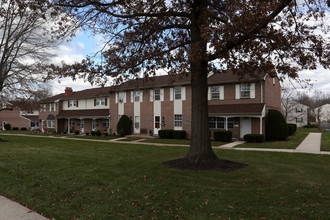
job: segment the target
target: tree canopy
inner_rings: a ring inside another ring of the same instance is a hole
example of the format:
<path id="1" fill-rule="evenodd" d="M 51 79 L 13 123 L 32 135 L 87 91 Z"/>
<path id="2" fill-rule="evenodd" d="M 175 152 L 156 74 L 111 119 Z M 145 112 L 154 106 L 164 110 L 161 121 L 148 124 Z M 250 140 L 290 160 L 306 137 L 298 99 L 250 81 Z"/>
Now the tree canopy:
<path id="1" fill-rule="evenodd" d="M 95 34 L 103 34 L 107 42 L 101 52 L 101 58 L 95 60 L 91 57 L 73 65 L 52 66 L 50 73 L 62 76 L 67 76 L 88 78 L 92 82 L 104 82 L 108 76 L 124 79 L 128 77 L 142 75 L 147 76 L 154 75 L 161 69 L 166 71 L 170 74 L 191 74 L 192 96 L 192 137 L 190 149 L 183 162 L 187 167 L 193 164 L 209 164 L 213 161 L 218 161 L 211 148 L 208 130 L 207 73 L 220 73 L 224 70 L 230 69 L 240 76 L 248 77 L 262 71 L 271 75 L 287 75 L 295 79 L 299 70 L 306 69 L 315 69 L 319 64 L 325 68 L 329 68 L 330 47 L 329 38 L 326 34 L 329 30 L 329 9 L 327 0 L 261 0 L 257 1 L 241 0 L 136 0 L 86 0 L 82 1 L 72 0 L 55 0 L 56 4 L 63 9 L 75 15 L 84 27 L 92 29 Z"/>

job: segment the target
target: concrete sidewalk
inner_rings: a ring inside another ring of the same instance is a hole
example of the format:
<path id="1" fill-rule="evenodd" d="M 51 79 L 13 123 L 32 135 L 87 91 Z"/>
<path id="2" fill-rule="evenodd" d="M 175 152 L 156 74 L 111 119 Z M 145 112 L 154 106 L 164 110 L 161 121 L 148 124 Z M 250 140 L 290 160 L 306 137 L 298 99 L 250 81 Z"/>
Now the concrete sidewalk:
<path id="1" fill-rule="evenodd" d="M 314 153 L 320 153 L 321 143 L 321 138 L 322 134 L 320 133 L 309 133 L 308 135 L 301 143 L 296 149 L 295 151 L 299 152 Z"/>
<path id="2" fill-rule="evenodd" d="M 5 197 L 1 196 L 0 197 L 0 220 L 49 220 L 48 218 L 44 217 L 37 213 L 32 211 L 25 207 Z"/>

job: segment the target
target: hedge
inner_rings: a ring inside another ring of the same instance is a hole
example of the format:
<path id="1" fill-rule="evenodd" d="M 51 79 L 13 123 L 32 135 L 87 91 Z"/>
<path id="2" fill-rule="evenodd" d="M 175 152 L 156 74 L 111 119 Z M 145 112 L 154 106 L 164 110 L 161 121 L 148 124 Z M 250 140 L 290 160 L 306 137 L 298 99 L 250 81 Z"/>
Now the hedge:
<path id="1" fill-rule="evenodd" d="M 11 130 L 11 125 L 9 124 L 5 124 L 4 126 L 5 130 Z"/>
<path id="2" fill-rule="evenodd" d="M 173 130 L 172 133 L 173 138 L 176 139 L 185 139 L 186 137 L 186 131 L 182 130 Z"/>
<path id="3" fill-rule="evenodd" d="M 215 141 L 217 141 L 230 142 L 232 139 L 232 132 L 230 131 L 214 131 L 214 137 Z"/>
<path id="4" fill-rule="evenodd" d="M 12 130 L 17 131 L 20 129 L 17 127 L 13 127 Z"/>
<path id="5" fill-rule="evenodd" d="M 22 131 L 26 131 L 28 129 L 26 127 L 22 127 L 21 130 Z"/>
<path id="6" fill-rule="evenodd" d="M 266 120 L 266 140 L 268 141 L 283 140 L 287 139 L 288 135 L 288 128 L 285 120 L 281 112 L 277 110 L 271 109 L 268 112 L 268 114 Z"/>
<path id="7" fill-rule="evenodd" d="M 122 115 L 119 120 L 117 126 L 117 133 L 121 135 L 122 136 L 128 135 L 132 134 L 132 120 L 126 115 Z"/>
<path id="8" fill-rule="evenodd" d="M 247 142 L 253 142 L 260 143 L 264 142 L 264 135 L 262 134 L 247 134 L 245 135 L 244 136 L 244 140 Z"/>
<path id="9" fill-rule="evenodd" d="M 166 130 L 160 130 L 159 129 L 158 134 L 160 138 L 169 139 L 173 138 L 173 130 L 168 129 Z"/>
<path id="10" fill-rule="evenodd" d="M 288 135 L 291 136 L 295 134 L 297 129 L 297 125 L 295 124 L 287 124 L 288 128 Z"/>

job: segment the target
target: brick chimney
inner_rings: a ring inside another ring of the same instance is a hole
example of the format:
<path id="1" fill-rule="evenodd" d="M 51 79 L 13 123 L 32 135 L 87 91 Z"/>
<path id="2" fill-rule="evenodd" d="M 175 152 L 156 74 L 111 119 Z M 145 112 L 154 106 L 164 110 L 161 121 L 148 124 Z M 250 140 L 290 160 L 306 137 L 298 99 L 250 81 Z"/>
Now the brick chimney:
<path id="1" fill-rule="evenodd" d="M 66 87 L 65 92 L 65 96 L 69 96 L 70 95 L 74 92 L 73 91 L 71 87 Z"/>

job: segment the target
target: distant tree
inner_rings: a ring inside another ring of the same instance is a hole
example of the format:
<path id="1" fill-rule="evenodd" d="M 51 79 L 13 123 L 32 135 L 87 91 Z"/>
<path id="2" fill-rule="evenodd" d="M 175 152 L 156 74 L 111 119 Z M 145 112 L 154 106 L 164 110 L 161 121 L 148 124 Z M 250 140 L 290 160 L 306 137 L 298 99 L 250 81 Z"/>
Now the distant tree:
<path id="1" fill-rule="evenodd" d="M 48 1 L 7 0 L 9 1 L 1 1 L 0 6 L 0 94 L 2 99 L 5 99 L 16 94 L 20 97 L 25 95 L 30 96 L 31 92 L 35 92 L 40 89 L 39 84 L 44 82 L 46 76 L 45 71 L 46 67 L 53 56 L 52 52 L 54 48 L 67 34 L 68 28 L 72 28 L 72 23 L 69 16 L 54 8 Z"/>
<path id="2" fill-rule="evenodd" d="M 50 74 L 56 73 L 60 76 L 84 77 L 94 82 L 105 81 L 107 76 L 124 79 L 141 74 L 145 76 L 155 75 L 158 70 L 162 69 L 173 75 L 178 74 L 191 74 L 192 98 L 191 142 L 189 152 L 182 160 L 175 160 L 172 165 L 182 168 L 214 168 L 220 162 L 211 148 L 208 125 L 207 78 L 208 72 L 220 73 L 224 70 L 231 69 L 242 78 L 254 76 L 257 72 L 264 72 L 273 76 L 277 73 L 287 75 L 294 78 L 298 76 L 297 71 L 304 69 L 315 69 L 318 62 L 325 68 L 329 68 L 329 39 L 314 30 L 321 28 L 326 33 L 328 25 L 324 20 L 328 9 L 326 0 L 303 1 L 291 0 L 253 1 L 231 0 L 150 0 L 146 1 L 134 0 L 125 1 L 101 0 L 55 0 L 56 4 L 74 14 L 84 26 L 92 29 L 95 34 L 103 34 L 106 38 L 107 43 L 101 52 L 102 58 L 95 61 L 90 57 L 79 63 L 72 65 L 54 66 Z"/>

